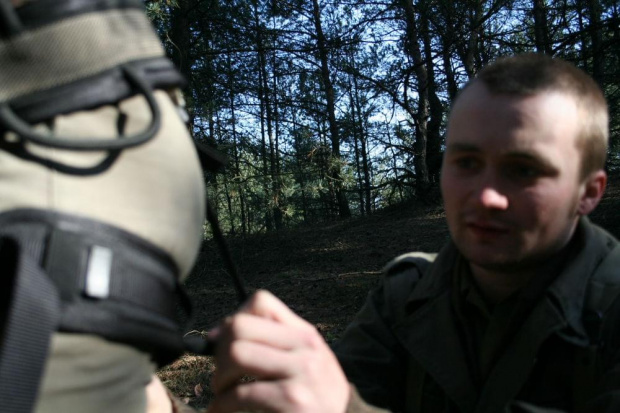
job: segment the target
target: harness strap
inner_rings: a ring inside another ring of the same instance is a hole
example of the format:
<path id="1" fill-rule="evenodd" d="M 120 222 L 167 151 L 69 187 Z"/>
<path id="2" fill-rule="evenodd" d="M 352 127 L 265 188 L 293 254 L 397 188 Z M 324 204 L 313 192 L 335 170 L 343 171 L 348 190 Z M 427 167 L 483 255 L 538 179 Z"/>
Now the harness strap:
<path id="1" fill-rule="evenodd" d="M 15 10 L 15 14 L 18 16 L 22 23 L 23 29 L 30 30 L 50 24 L 56 21 L 70 17 L 74 17 L 85 14 L 99 12 L 103 10 L 116 9 L 133 9 L 144 10 L 144 4 L 142 0 L 39 0 L 27 2 Z"/>
<path id="2" fill-rule="evenodd" d="M 2 320 L 0 334 L 0 399 L 2 403 L 2 411 L 8 413 L 27 413 L 32 411 L 36 399 L 52 333 L 56 330 L 60 319 L 60 300 L 56 288 L 36 262 L 20 248 L 18 241 L 11 237 L 3 236 L 0 240 L 0 262 L 3 268 L 0 280 L 1 310 Z"/>
<path id="3" fill-rule="evenodd" d="M 0 101 L 11 101 L 19 97 L 58 87 L 99 74 L 129 62 L 155 58 L 164 58 L 164 50 L 147 17 L 141 9 L 112 9 L 72 16 L 58 16 L 57 20 L 41 27 L 23 31 L 6 39 L 0 39 L 0 79 L 3 86 L 0 92 Z M 44 6 L 46 2 L 39 0 L 32 3 L 31 8 Z M 0 0 L 5 3 L 9 0 Z"/>
<path id="4" fill-rule="evenodd" d="M 46 277 L 58 292 L 61 302 L 61 314 L 58 326 L 58 331 L 99 335 L 110 340 L 130 345 L 150 354 L 158 364 L 163 365 L 172 361 L 185 350 L 182 335 L 179 306 L 189 319 L 191 311 L 189 301 L 178 280 L 178 271 L 172 259 L 165 253 L 141 238 L 115 227 L 93 220 L 47 211 L 23 209 L 0 214 L 0 233 L 19 241 L 20 249 L 44 270 Z"/>
<path id="5" fill-rule="evenodd" d="M 0 0 L 0 23 L 4 22 L 10 28 L 8 35 L 0 40 L 0 103 L 0 136 L 6 131 L 17 133 L 21 142 L 28 141 L 45 146 L 78 151 L 118 150 L 141 145 L 154 137 L 160 128 L 161 114 L 153 95 L 153 88 L 175 88 L 183 84 L 183 78 L 165 56 L 160 42 L 143 10 L 142 1 L 135 0 L 39 0 L 17 10 L 12 8 L 9 0 Z M 116 103 L 138 92 L 146 99 L 152 114 L 151 123 L 145 130 L 135 135 L 120 138 L 94 139 L 56 136 L 34 130 L 30 125 L 50 119 L 58 115 Z"/>

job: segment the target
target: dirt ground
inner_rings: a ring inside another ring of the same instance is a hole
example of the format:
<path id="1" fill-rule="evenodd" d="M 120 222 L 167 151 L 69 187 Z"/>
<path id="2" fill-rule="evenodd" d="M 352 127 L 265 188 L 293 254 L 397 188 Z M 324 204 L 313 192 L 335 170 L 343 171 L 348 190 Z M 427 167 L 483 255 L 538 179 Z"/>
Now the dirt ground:
<path id="1" fill-rule="evenodd" d="M 277 295 L 295 311 L 315 325 L 329 343 L 338 338 L 347 324 L 362 305 L 368 293 L 377 283 L 381 276 L 381 268 L 396 255 L 411 251 L 437 252 L 449 237 L 442 206 L 411 202 L 407 204 L 381 211 L 370 217 L 327 223 L 278 232 L 228 240 L 231 251 L 249 290 L 266 289 Z M 185 285 L 196 307 L 192 334 L 203 334 L 236 308 L 236 295 L 215 245 L 209 240 L 204 245 L 195 269 Z M 212 358 L 186 355 L 176 362 L 160 371 L 159 376 L 173 393 L 192 406 L 201 408 L 207 405 L 212 396 L 208 384 L 214 368 Z M 600 206 L 589 217 L 620 239 L 620 172 L 610 175 L 610 184 Z"/>

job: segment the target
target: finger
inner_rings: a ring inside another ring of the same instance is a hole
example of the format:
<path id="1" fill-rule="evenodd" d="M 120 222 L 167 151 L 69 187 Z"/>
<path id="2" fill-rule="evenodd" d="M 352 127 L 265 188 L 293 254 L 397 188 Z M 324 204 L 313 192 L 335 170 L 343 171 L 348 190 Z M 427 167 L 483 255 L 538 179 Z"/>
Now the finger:
<path id="1" fill-rule="evenodd" d="M 251 341 L 284 350 L 294 350 L 303 347 L 308 347 L 311 340 L 309 336 L 316 335 L 316 331 L 305 328 L 301 329 L 297 326 L 289 326 L 271 319 L 261 317 L 247 313 L 241 313 L 234 316 L 227 318 L 219 328 L 218 337 L 220 348 L 225 348 L 232 341 L 240 340 Z"/>
<path id="2" fill-rule="evenodd" d="M 172 411 L 172 402 L 166 389 L 156 375 L 153 375 L 151 381 L 146 388 L 147 408 L 147 412 L 152 413 L 166 413 Z"/>
<path id="3" fill-rule="evenodd" d="M 284 402 L 287 398 L 284 394 L 281 382 L 252 382 L 248 383 L 240 384 L 217 396 L 209 406 L 207 413 L 227 413 L 245 411 L 254 411 L 259 410 L 265 412 L 278 413 L 289 412 L 293 411 L 290 406 L 285 405 Z"/>
<path id="4" fill-rule="evenodd" d="M 259 316 L 275 320 L 289 326 L 296 326 L 300 328 L 313 328 L 313 326 L 295 313 L 280 300 L 268 291 L 264 290 L 259 290 L 254 294 L 242 308 L 241 311 L 250 313 Z"/>
<path id="5" fill-rule="evenodd" d="M 247 341 L 234 341 L 231 345 L 219 352 L 217 360 L 217 368 L 211 383 L 213 391 L 216 395 L 223 392 L 237 384 L 241 378 L 247 375 L 256 377 L 257 379 L 270 380 L 286 378 L 292 375 L 295 364 L 294 353 Z"/>

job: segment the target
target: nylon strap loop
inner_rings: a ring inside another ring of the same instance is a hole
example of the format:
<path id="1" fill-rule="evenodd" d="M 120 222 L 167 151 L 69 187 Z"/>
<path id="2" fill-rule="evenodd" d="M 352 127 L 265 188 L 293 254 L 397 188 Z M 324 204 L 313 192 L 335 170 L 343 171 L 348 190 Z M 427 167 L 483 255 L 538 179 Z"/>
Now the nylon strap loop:
<path id="1" fill-rule="evenodd" d="M 0 41 L 0 85 L 0 102 L 7 102 L 19 97 L 71 83 L 97 74 L 129 62 L 165 56 L 163 48 L 148 19 L 140 9 L 124 9 L 79 15 L 38 29 L 26 31 L 14 37 Z"/>
<path id="2" fill-rule="evenodd" d="M 161 123 L 161 112 L 150 87 L 140 76 L 137 72 L 127 65 L 122 68 L 127 79 L 145 98 L 151 111 L 151 124 L 142 132 L 132 136 L 122 137 L 121 139 L 109 138 L 105 139 L 69 138 L 43 134 L 36 131 L 28 124 L 19 118 L 6 103 L 0 104 L 0 124 L 8 130 L 14 132 L 23 139 L 44 146 L 79 151 L 119 150 L 134 147 L 145 143 L 154 137 L 159 130 Z"/>
<path id="3" fill-rule="evenodd" d="M 2 294 L 6 300 L 2 307 L 5 312 L 5 324 L 0 337 L 0 395 L 2 413 L 28 413 L 33 410 L 48 352 L 51 335 L 57 328 L 60 317 L 60 300 L 55 287 L 37 264 L 22 250 L 14 239 L 8 237 L 0 238 L 0 265 L 4 269 L 0 280 L 3 290 Z"/>

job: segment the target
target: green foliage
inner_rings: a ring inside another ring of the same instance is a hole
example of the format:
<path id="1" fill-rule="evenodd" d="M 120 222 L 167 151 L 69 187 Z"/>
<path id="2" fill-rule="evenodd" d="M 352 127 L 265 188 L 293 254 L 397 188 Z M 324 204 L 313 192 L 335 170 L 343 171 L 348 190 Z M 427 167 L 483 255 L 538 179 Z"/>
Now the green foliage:
<path id="1" fill-rule="evenodd" d="M 471 2 L 463 0 L 413 1 L 413 20 L 407 20 L 406 0 L 396 2 L 285 0 L 162 0 L 147 2 L 147 12 L 154 23 L 168 53 L 188 79 L 186 94 L 195 138 L 222 149 L 230 159 L 225 175 L 208 176 L 209 193 L 226 231 L 241 235 L 341 217 L 339 192 L 354 214 L 370 214 L 375 210 L 421 195 L 416 188 L 418 174 L 414 167 L 419 156 L 427 156 L 427 164 L 438 161 L 447 112 L 456 91 L 486 63 L 502 55 L 544 49 L 594 74 L 595 67 L 601 67 L 600 81 L 609 102 L 611 114 L 610 165 L 620 165 L 620 14 L 616 0 L 569 0 L 562 2 L 544 2 L 540 14 L 535 15 L 532 1 L 512 0 Z M 435 101 L 435 110 L 425 119 L 438 129 L 434 134 L 419 131 L 420 109 Z M 415 24 L 421 61 L 417 63 L 407 47 L 412 41 L 406 30 Z M 330 112 L 325 68 L 333 85 L 334 114 L 338 139 L 335 143 Z M 327 62 L 322 62 L 317 27 L 324 33 Z M 427 140 L 427 153 L 416 153 L 415 146 L 422 138 Z M 418 68 L 422 65 L 432 84 L 421 84 Z M 424 102 L 420 93 L 429 87 L 429 102 Z"/>

